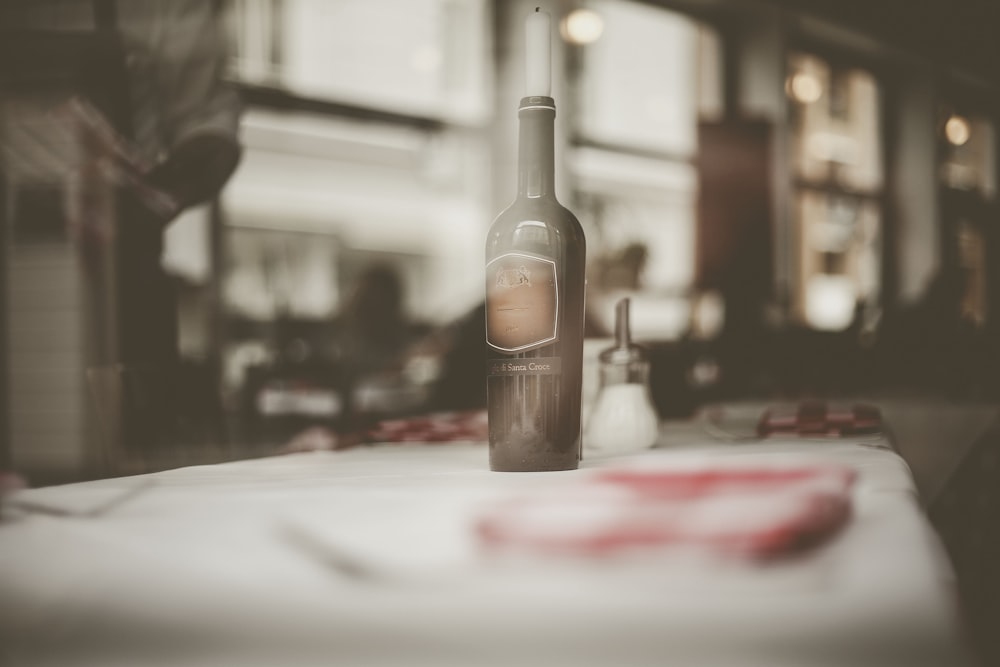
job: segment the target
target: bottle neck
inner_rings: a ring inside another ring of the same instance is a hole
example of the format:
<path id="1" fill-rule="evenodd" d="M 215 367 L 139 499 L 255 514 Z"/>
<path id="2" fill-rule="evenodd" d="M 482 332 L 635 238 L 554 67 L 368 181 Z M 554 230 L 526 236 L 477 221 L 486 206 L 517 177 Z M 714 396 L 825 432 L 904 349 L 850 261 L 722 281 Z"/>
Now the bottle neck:
<path id="1" fill-rule="evenodd" d="M 533 97 L 524 97 L 520 103 L 519 114 L 518 181 L 518 196 L 533 198 L 554 196 L 554 129 L 555 107 L 554 100 L 550 97 Z"/>

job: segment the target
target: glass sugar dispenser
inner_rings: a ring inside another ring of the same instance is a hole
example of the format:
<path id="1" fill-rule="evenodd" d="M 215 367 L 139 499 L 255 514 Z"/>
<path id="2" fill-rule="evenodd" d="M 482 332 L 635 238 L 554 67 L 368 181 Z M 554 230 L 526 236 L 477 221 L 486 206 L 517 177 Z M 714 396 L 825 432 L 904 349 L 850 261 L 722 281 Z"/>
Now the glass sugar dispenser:
<path id="1" fill-rule="evenodd" d="M 659 429 L 658 417 L 651 398 L 649 383 L 650 365 L 646 349 L 631 342 L 629 314 L 630 301 L 627 297 L 617 301 L 615 316 L 615 345 L 600 352 L 599 357 L 600 384 L 597 396 L 585 430 L 583 446 L 585 450 L 594 453 L 625 453 L 652 447 L 657 441 Z"/>

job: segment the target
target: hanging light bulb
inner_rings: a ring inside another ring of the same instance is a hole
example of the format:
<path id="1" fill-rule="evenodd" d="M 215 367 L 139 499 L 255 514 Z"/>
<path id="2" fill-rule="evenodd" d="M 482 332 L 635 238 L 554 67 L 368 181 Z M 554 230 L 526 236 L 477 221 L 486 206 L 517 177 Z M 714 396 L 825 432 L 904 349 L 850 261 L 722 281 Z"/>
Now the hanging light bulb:
<path id="1" fill-rule="evenodd" d="M 563 19 L 560 25 L 560 32 L 564 39 L 569 42 L 582 45 L 592 43 L 599 39 L 603 32 L 604 26 L 603 18 L 595 11 L 583 8 L 574 10 Z"/>
<path id="2" fill-rule="evenodd" d="M 946 122 L 944 128 L 946 139 L 954 146 L 961 146 L 969 141 L 971 134 L 971 129 L 967 119 L 957 114 L 952 114 Z"/>
<path id="3" fill-rule="evenodd" d="M 818 273 L 811 276 L 805 284 L 805 315 L 808 322 L 815 330 L 836 331 L 846 329 L 852 322 L 857 301 L 855 289 L 852 281 L 848 276 Z"/>
<path id="4" fill-rule="evenodd" d="M 810 104 L 819 100 L 823 92 L 822 84 L 814 74 L 806 72 L 796 72 L 789 80 L 787 85 L 788 93 L 797 101 L 804 104 Z"/>

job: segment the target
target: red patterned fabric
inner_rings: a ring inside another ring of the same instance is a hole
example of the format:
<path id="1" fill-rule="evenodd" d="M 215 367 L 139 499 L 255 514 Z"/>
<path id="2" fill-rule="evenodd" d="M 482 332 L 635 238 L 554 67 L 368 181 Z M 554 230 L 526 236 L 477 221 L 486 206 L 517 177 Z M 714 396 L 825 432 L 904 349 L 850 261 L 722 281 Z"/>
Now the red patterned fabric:
<path id="1" fill-rule="evenodd" d="M 834 465 L 787 468 L 734 468 L 683 470 L 609 470 L 597 473 L 583 483 L 549 495 L 517 498 L 482 517 L 476 528 L 483 543 L 491 547 L 524 549 L 541 552 L 599 556 L 677 546 L 694 546 L 728 554 L 764 558 L 790 553 L 819 543 L 832 535 L 850 516 L 852 487 L 856 476 L 854 470 Z"/>
<path id="2" fill-rule="evenodd" d="M 838 437 L 875 434 L 883 430 L 880 411 L 876 407 L 862 404 L 848 405 L 833 404 L 822 401 L 807 401 L 796 405 L 785 408 L 777 407 L 766 410 L 762 415 L 757 426 L 757 434 L 762 437 L 780 434 L 787 434 L 803 436 L 825 436 Z"/>
<path id="3" fill-rule="evenodd" d="M 485 411 L 463 411 L 455 412 L 435 413 L 423 416 L 382 421 L 366 434 L 366 440 L 372 442 L 421 442 L 426 443 L 487 440 L 488 434 L 487 416 Z"/>

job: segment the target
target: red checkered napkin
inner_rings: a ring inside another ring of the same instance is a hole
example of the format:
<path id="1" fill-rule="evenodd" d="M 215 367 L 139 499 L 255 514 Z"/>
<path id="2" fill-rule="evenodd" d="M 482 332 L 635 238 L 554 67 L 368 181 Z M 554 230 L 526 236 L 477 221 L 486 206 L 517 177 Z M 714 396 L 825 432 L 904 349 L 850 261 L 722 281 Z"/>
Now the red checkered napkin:
<path id="1" fill-rule="evenodd" d="M 877 407 L 863 404 L 855 404 L 847 405 L 822 401 L 805 401 L 791 406 L 774 406 L 764 411 L 757 424 L 757 436 L 762 437 L 785 434 L 804 436 L 845 437 L 879 434 L 883 429 L 881 413 Z"/>
<path id="2" fill-rule="evenodd" d="M 488 426 L 486 410 L 478 411 L 444 412 L 402 419 L 385 420 L 379 423 L 366 434 L 366 440 L 373 442 L 411 442 L 434 443 L 487 440 L 488 434 Z"/>
<path id="3" fill-rule="evenodd" d="M 839 529 L 851 514 L 851 490 L 856 476 L 854 470 L 836 465 L 780 468 L 711 468 L 676 470 L 620 469 L 600 472 L 582 483 L 551 493 L 515 498 L 483 515 L 475 526 L 480 539 L 487 547 L 524 549 L 537 552 L 597 556 L 681 546 L 693 546 L 731 554 L 760 558 L 774 557 L 819 544 Z"/>

